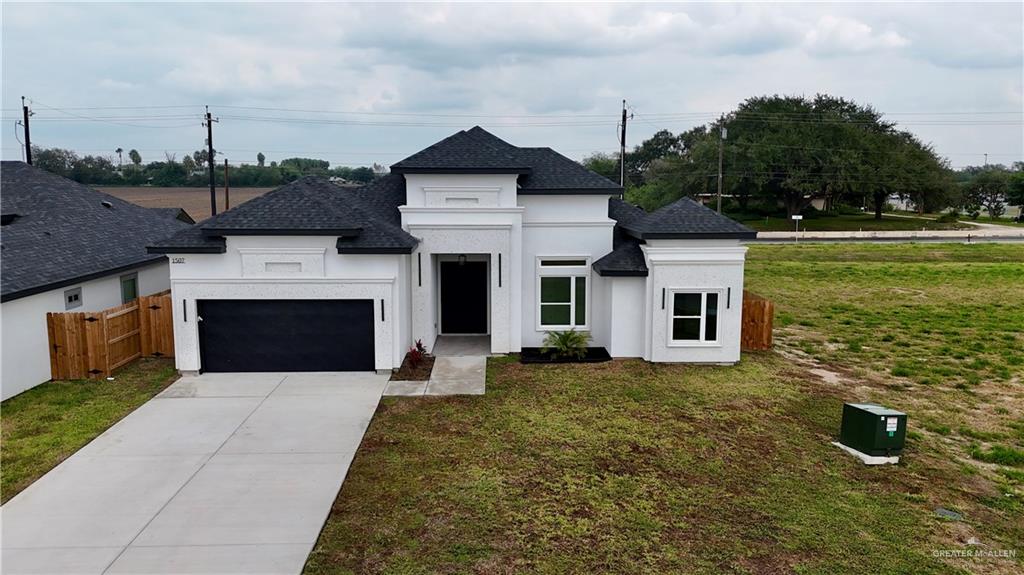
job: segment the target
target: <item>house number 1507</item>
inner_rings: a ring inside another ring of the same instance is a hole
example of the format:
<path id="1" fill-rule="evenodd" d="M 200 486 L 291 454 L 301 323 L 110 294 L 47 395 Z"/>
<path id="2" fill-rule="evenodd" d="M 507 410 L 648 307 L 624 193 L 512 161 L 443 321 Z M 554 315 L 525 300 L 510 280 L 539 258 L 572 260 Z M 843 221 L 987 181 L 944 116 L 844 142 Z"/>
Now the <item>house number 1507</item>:
<path id="1" fill-rule="evenodd" d="M 174 264 L 184 264 L 185 262 L 185 257 L 174 257 L 172 258 L 171 259 L 171 263 Z"/>

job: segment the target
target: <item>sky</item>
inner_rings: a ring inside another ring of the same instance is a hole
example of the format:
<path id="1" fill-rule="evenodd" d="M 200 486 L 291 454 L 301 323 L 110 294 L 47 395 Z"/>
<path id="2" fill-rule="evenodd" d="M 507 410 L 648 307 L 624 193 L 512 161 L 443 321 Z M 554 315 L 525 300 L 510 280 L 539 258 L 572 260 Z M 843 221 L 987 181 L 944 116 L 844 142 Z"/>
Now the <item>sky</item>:
<path id="1" fill-rule="evenodd" d="M 871 105 L 933 146 L 955 166 L 1002 163 L 1023 159 L 1024 149 L 1024 15 L 1021 3 L 613 4 L 329 4 L 219 3 L 22 4 L 2 2 L 2 158 L 19 159 L 21 96 L 31 99 L 33 144 L 113 157 L 115 148 L 139 149 L 145 161 L 163 160 L 167 152 L 179 158 L 205 145 L 201 116 L 207 104 L 215 118 L 214 146 L 233 163 L 254 163 L 260 150 L 271 160 L 297 156 L 323 158 L 335 165 L 391 164 L 461 129 L 480 125 L 518 146 L 550 146 L 573 158 L 617 150 L 617 129 L 623 98 L 632 112 L 626 136 L 631 147 L 661 128 L 677 133 L 716 118 L 752 96 L 833 94 Z"/>

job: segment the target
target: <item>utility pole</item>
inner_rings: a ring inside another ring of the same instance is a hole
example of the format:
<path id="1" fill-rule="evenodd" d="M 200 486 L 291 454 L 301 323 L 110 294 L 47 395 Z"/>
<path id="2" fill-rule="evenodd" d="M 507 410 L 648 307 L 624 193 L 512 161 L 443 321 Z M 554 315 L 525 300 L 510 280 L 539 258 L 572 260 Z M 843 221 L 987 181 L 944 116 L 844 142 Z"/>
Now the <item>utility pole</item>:
<path id="1" fill-rule="evenodd" d="M 627 117 L 626 99 L 623 99 L 623 103 L 621 121 L 620 148 L 620 185 L 623 189 L 622 196 L 624 198 L 625 181 L 624 180 L 625 165 L 626 135 L 627 120 L 632 117 L 632 113 Z"/>
<path id="2" fill-rule="evenodd" d="M 211 216 L 215 216 L 217 213 L 214 166 L 214 151 L 212 141 L 212 123 L 218 121 L 212 118 L 207 105 L 204 125 L 207 129 L 208 165 L 211 208 Z"/>
<path id="3" fill-rule="evenodd" d="M 988 162 L 988 153 L 984 153 L 984 164 L 987 168 Z"/>
<path id="4" fill-rule="evenodd" d="M 32 154 L 30 136 L 30 130 L 29 119 L 32 114 L 25 102 L 25 97 L 22 95 L 23 112 L 24 140 L 26 164 L 32 165 Z"/>
<path id="5" fill-rule="evenodd" d="M 726 138 L 727 134 L 723 116 L 720 120 L 720 132 L 718 162 L 717 196 L 717 211 L 720 215 L 722 212 L 723 171 L 723 159 L 724 141 Z"/>
<path id="6" fill-rule="evenodd" d="M 228 159 L 225 157 L 224 164 L 225 193 L 225 211 L 230 210 L 229 191 L 229 187 L 228 174 L 229 168 Z"/>

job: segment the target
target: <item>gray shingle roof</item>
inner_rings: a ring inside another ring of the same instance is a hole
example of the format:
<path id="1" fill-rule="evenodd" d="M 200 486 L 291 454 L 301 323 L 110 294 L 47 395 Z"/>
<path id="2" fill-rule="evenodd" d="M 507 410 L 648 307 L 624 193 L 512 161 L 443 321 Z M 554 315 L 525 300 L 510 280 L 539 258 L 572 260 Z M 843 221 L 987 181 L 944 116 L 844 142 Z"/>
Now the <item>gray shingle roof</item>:
<path id="1" fill-rule="evenodd" d="M 2 300 L 7 301 L 118 272 L 159 262 L 163 257 L 146 252 L 146 244 L 190 226 L 170 214 L 170 210 L 145 208 L 97 191 L 86 186 L 21 162 L 5 161 L 0 164 L 0 212 L 19 215 L 0 231 L 2 291 Z"/>
<path id="2" fill-rule="evenodd" d="M 621 186 L 587 169 L 578 163 L 547 147 L 516 147 L 478 126 L 467 130 L 461 131 L 391 166 L 392 173 L 443 173 L 502 172 L 519 174 L 519 194 L 582 194 L 586 193 L 617 194 L 621 192 Z"/>
<path id="3" fill-rule="evenodd" d="M 684 198 L 648 214 L 641 208 L 617 198 L 609 198 L 609 217 L 616 221 L 613 251 L 592 263 L 592 268 L 601 276 L 647 276 L 648 270 L 640 245 L 647 239 L 754 239 L 756 232 L 688 198 Z"/>
<path id="4" fill-rule="evenodd" d="M 685 197 L 671 204 L 638 218 L 619 224 L 627 233 L 639 239 L 752 239 L 756 237 L 755 231 L 731 219 L 716 212 L 689 198 Z"/>
<path id="5" fill-rule="evenodd" d="M 225 249 L 224 235 L 339 235 L 338 250 L 342 253 L 410 253 L 418 241 L 401 228 L 400 214 L 397 208 L 405 203 L 404 177 L 392 173 L 360 188 L 341 187 L 317 175 L 304 177 L 211 218 L 198 225 L 151 244 L 151 253 L 223 253 Z"/>

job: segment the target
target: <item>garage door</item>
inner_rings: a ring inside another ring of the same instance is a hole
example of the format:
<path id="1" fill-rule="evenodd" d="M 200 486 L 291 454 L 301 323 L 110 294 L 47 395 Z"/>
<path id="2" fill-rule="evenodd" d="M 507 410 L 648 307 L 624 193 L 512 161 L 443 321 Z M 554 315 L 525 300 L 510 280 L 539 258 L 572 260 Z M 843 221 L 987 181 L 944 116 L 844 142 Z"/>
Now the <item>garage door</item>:
<path id="1" fill-rule="evenodd" d="M 207 372 L 313 371 L 374 371 L 374 317 L 372 300 L 207 300 L 198 302 L 200 348 L 202 369 Z"/>

